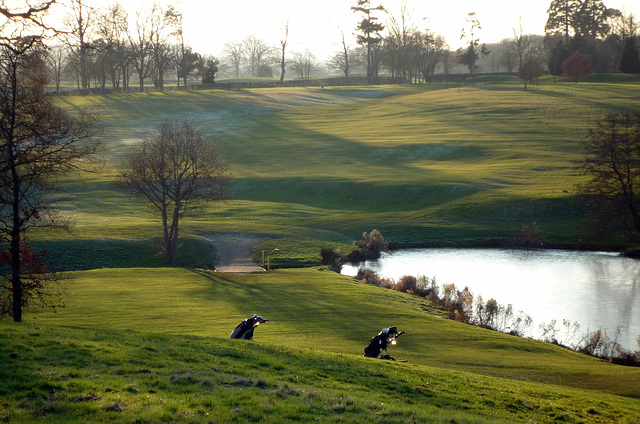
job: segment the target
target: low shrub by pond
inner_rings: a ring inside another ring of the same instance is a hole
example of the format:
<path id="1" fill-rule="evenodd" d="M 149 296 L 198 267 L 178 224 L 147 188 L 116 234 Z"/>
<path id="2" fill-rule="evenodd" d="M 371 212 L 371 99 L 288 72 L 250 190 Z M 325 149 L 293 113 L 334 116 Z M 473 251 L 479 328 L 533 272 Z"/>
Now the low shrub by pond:
<path id="1" fill-rule="evenodd" d="M 398 281 L 388 278 L 382 278 L 372 271 L 361 268 L 355 278 L 367 284 L 398 291 L 426 298 L 436 307 L 444 311 L 447 318 L 460 322 L 524 338 L 532 325 L 533 321 L 530 316 L 520 310 L 516 315 L 511 304 L 505 306 L 499 304 L 493 297 L 485 302 L 482 296 L 474 296 L 467 286 L 461 291 L 454 284 L 438 285 L 435 278 L 407 276 L 402 276 Z M 640 366 L 640 350 L 634 352 L 624 348 L 618 342 L 616 336 L 610 337 L 601 330 L 586 334 L 581 337 L 577 334 L 579 330 L 579 325 L 563 319 L 562 327 L 558 328 L 557 320 L 553 320 L 550 324 L 540 324 L 543 336 L 541 340 L 607 360 L 613 363 L 630 366 Z M 567 340 L 572 340 L 571 345 L 561 342 L 562 338 L 559 333 L 564 333 Z M 637 341 L 640 347 L 640 334 Z"/>

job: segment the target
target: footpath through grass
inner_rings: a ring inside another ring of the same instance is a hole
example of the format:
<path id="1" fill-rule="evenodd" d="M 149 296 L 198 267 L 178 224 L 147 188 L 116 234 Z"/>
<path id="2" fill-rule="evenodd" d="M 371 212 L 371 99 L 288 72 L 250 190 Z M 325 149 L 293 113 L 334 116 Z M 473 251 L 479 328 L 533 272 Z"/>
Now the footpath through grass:
<path id="1" fill-rule="evenodd" d="M 86 107 L 102 114 L 108 150 L 108 163 L 100 176 L 88 176 L 82 184 L 67 182 L 68 201 L 60 207 L 73 214 L 77 224 L 73 235 L 58 233 L 37 234 L 37 240 L 51 252 L 52 260 L 69 269 L 130 266 L 156 266 L 162 263 L 155 256 L 161 234 L 159 223 L 144 203 L 116 190 L 111 183 L 119 157 L 129 146 L 168 119 L 192 118 L 222 146 L 232 173 L 233 200 L 219 203 L 183 221 L 184 247 L 182 264 L 189 266 L 215 265 L 215 258 L 202 235 L 213 232 L 243 232 L 264 234 L 276 244 L 280 252 L 272 258 L 274 263 L 293 265 L 317 263 L 322 246 L 338 246 L 346 248 L 365 231 L 380 230 L 386 238 L 407 245 L 498 245 L 511 243 L 524 228 L 536 228 L 549 245 L 568 247 L 596 245 L 602 248 L 615 246 L 620 240 L 593 238 L 587 231 L 585 214 L 571 191 L 581 178 L 573 167 L 582 154 L 580 143 L 587 127 L 609 110 L 638 111 L 639 79 L 631 77 L 617 81 L 555 84 L 549 78 L 525 92 L 517 78 L 502 78 L 462 87 L 435 84 L 398 86 L 287 88 L 132 94 L 60 98 L 61 105 L 71 110 Z M 125 254 L 133 248 L 141 254 Z"/>
<path id="2" fill-rule="evenodd" d="M 107 269 L 76 273 L 67 283 L 67 307 L 56 312 L 31 310 L 24 318 L 29 324 L 0 324 L 2 368 L 0 395 L 4 407 L 2 419 L 28 422 L 43 419 L 53 422 L 134 422 L 292 422 L 296 421 L 393 422 L 555 422 L 637 422 L 640 418 L 640 369 L 617 366 L 541 342 L 509 336 L 442 319 L 425 299 L 366 285 L 324 269 L 280 270 L 257 274 L 223 274 L 187 269 Z M 382 328 L 392 324 L 407 332 L 390 353 L 409 363 L 390 363 L 361 357 L 364 346 Z M 250 343 L 226 339 L 237 323 L 255 312 L 271 320 L 256 330 L 256 340 Z"/>

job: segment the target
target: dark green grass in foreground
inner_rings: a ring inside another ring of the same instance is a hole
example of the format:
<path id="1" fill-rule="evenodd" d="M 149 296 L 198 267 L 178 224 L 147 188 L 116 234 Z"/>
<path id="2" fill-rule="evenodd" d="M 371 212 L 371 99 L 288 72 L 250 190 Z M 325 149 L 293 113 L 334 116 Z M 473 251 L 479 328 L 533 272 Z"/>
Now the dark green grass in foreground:
<path id="1" fill-rule="evenodd" d="M 580 142 L 588 126 L 609 110 L 637 111 L 639 82 L 632 78 L 617 81 L 553 84 L 550 78 L 524 92 L 520 80 L 503 77 L 469 87 L 437 85 L 263 89 L 131 94 L 61 98 L 61 104 L 70 109 L 86 107 L 101 113 L 109 152 L 107 166 L 99 176 L 87 176 L 84 186 L 67 181 L 70 199 L 63 207 L 74 214 L 77 224 L 74 235 L 45 234 L 35 237 L 53 243 L 76 239 L 113 243 L 113 250 L 123 250 L 129 239 L 148 243 L 139 265 L 157 265 L 150 260 L 161 234 L 158 222 L 143 203 L 119 192 L 110 183 L 118 157 L 128 146 L 168 119 L 192 118 L 213 138 L 220 141 L 230 166 L 234 199 L 213 206 L 183 221 L 185 244 L 197 241 L 201 235 L 217 231 L 260 233 L 280 242 L 281 255 L 273 259 L 288 264 L 316 263 L 320 248 L 328 244 L 347 245 L 367 231 L 377 228 L 388 238 L 405 245 L 507 245 L 523 226 L 534 224 L 551 246 L 576 247 L 590 244 L 601 248 L 616 247 L 620 241 L 589 237 L 585 215 L 571 191 L 580 178 L 573 166 L 581 156 Z M 84 268 L 130 266 L 113 255 L 103 259 L 87 250 Z M 192 258 L 184 265 L 210 265 L 210 256 Z"/>
<path id="2" fill-rule="evenodd" d="M 6 342 L 20 353 L 43 341 L 29 377 L 35 374 L 45 389 L 25 383 L 10 403 L 13 413 L 33 413 L 33 407 L 21 412 L 17 404 L 32 395 L 45 404 L 52 390 L 69 404 L 79 396 L 96 396 L 101 401 L 79 402 L 78 408 L 105 413 L 104 408 L 123 401 L 137 417 L 155 411 L 166 421 L 179 420 L 180 412 L 204 421 L 210 408 L 228 413 L 215 421 L 259 419 L 274 407 L 268 399 L 288 410 L 290 419 L 343 419 L 349 423 L 377 419 L 406 423 L 414 415 L 418 422 L 478 422 L 490 422 L 496 417 L 506 421 L 540 421 L 595 422 L 599 419 L 632 422 L 639 419 L 640 369 L 618 366 L 541 342 L 509 336 L 440 318 L 427 301 L 405 294 L 357 283 L 352 279 L 323 269 L 281 270 L 256 274 L 224 274 L 182 269 L 109 269 L 75 273 L 67 283 L 67 307 L 56 312 L 31 310 L 24 318 L 31 326 L 7 325 L 3 333 L 25 329 Z M 391 364 L 360 358 L 365 344 L 382 328 L 392 324 L 408 332 L 391 351 L 397 358 L 409 360 L 409 364 Z M 256 312 L 272 320 L 257 329 L 254 344 L 226 340 L 237 323 Z M 62 344 L 72 352 L 58 353 Z M 63 333 L 61 341 L 54 338 L 57 330 Z M 64 367 L 66 356 L 73 362 Z M 23 335 L 41 333 L 31 339 Z M 282 390 L 286 401 L 277 396 Z"/>

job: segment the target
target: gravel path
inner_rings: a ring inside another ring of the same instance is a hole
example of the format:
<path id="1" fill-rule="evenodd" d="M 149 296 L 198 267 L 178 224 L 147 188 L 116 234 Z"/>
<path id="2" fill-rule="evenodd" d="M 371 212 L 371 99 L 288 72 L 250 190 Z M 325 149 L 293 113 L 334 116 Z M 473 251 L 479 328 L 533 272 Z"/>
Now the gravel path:
<path id="1" fill-rule="evenodd" d="M 218 260 L 216 271 L 220 272 L 235 273 L 242 273 L 265 272 L 264 268 L 260 267 L 256 262 L 251 259 L 251 253 L 253 248 L 265 240 L 265 237 L 256 234 L 240 233 L 212 233 L 202 235 L 214 244 Z"/>

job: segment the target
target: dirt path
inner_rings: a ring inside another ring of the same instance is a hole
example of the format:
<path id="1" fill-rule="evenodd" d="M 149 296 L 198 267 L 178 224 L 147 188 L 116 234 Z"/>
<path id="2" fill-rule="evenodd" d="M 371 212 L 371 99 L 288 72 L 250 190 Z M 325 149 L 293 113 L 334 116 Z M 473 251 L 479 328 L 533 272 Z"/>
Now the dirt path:
<path id="1" fill-rule="evenodd" d="M 242 233 L 212 233 L 202 235 L 212 242 L 216 251 L 218 262 L 215 270 L 219 272 L 240 273 L 265 272 L 266 271 L 251 259 L 252 248 L 264 241 L 264 237 L 256 234 Z"/>

